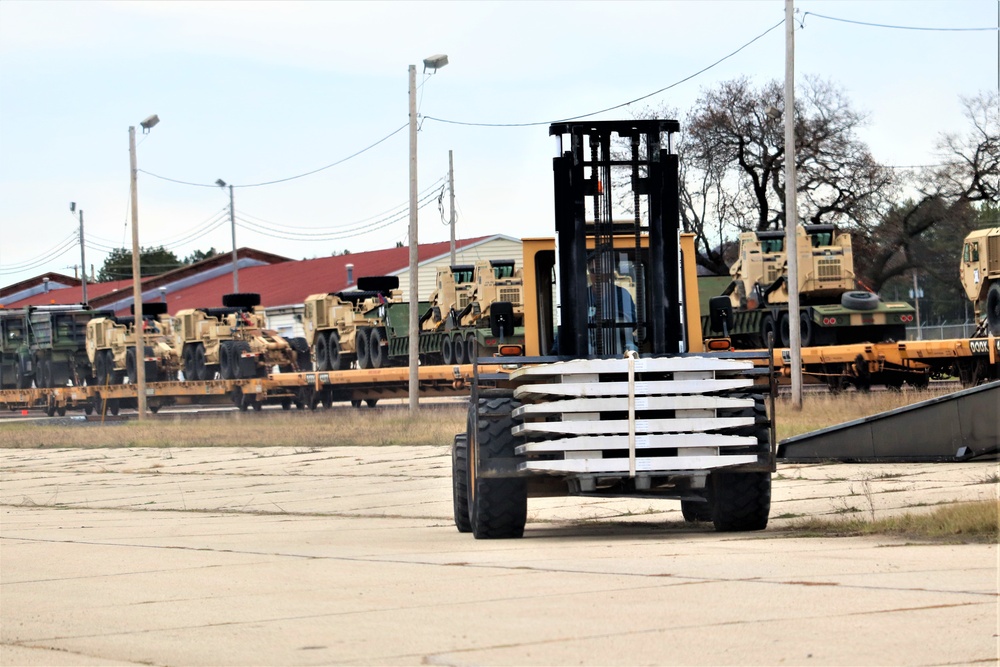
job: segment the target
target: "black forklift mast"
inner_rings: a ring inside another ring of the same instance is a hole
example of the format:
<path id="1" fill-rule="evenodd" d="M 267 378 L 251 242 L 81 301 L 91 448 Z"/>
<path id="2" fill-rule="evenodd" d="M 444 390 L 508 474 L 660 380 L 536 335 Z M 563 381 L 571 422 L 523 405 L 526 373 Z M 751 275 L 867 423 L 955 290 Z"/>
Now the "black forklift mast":
<path id="1" fill-rule="evenodd" d="M 559 156 L 553 159 L 556 231 L 558 251 L 561 316 L 558 354 L 577 358 L 610 356 L 615 353 L 614 340 L 623 327 L 635 331 L 642 352 L 659 355 L 679 352 L 684 335 L 679 307 L 680 281 L 678 156 L 671 153 L 671 133 L 680 131 L 678 120 L 634 120 L 558 123 L 550 125 L 549 134 L 559 138 Z M 636 285 L 635 307 L 628 322 L 616 316 L 621 307 L 616 300 L 614 239 L 626 237 L 634 240 L 634 261 L 643 256 L 639 237 L 649 234 L 648 258 Z M 625 196 L 631 195 L 632 220 L 614 220 L 615 188 L 622 188 Z M 588 259 L 597 260 L 592 263 L 591 287 L 587 282 Z M 594 238 L 594 252 L 588 256 L 587 237 Z"/>

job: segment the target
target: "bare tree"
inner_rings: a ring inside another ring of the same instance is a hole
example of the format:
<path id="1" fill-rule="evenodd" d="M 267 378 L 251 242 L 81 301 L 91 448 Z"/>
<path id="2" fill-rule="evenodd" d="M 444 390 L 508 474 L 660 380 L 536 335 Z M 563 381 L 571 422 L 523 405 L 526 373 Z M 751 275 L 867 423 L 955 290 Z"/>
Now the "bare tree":
<path id="1" fill-rule="evenodd" d="M 953 243 L 957 232 L 959 239 L 976 224 L 984 207 L 995 206 L 1000 200 L 1000 99 L 995 92 L 984 92 L 976 96 L 962 99 L 967 125 L 963 134 L 943 133 L 937 144 L 937 164 L 910 175 L 918 196 L 896 207 L 877 225 L 866 230 L 866 234 L 856 245 L 855 255 L 866 260 L 860 268 L 872 289 L 879 290 L 888 280 L 906 275 L 916 268 L 946 280 L 941 262 L 931 260 L 947 250 L 939 247 L 941 238 Z M 950 252 L 958 253 L 958 243 Z"/>

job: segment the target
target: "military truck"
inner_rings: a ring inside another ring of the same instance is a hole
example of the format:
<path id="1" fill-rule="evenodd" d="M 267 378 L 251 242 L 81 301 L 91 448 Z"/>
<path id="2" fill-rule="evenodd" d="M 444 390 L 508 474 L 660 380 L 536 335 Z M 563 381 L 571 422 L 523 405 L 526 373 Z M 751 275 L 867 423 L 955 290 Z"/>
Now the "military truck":
<path id="1" fill-rule="evenodd" d="M 960 278 L 967 296 L 973 302 L 977 320 L 985 314 L 985 326 L 993 336 L 1000 336 L 1000 227 L 975 230 L 967 235 L 964 241 L 960 266 Z"/>
<path id="2" fill-rule="evenodd" d="M 258 313 L 255 307 L 260 305 L 260 295 L 255 293 L 236 293 L 223 295 L 223 307 L 184 309 L 174 315 L 175 349 L 182 362 L 185 380 L 213 380 L 217 373 L 223 380 L 264 377 L 276 366 L 282 372 L 290 372 L 298 369 L 298 351 L 287 341 L 274 331 L 267 329 L 263 312 Z"/>
<path id="3" fill-rule="evenodd" d="M 93 370 L 86 352 L 85 342 L 87 321 L 95 317 L 114 315 L 109 311 L 96 311 L 81 305 L 30 306 L 22 309 L 0 310 L 0 330 L 4 338 L 0 351 L 0 382 L 5 388 L 58 387 L 69 385 L 82 386 L 93 381 Z"/>
<path id="4" fill-rule="evenodd" d="M 88 357 L 94 370 L 95 383 L 99 385 L 119 384 L 127 380 L 129 384 L 137 383 L 136 342 L 136 322 L 133 305 L 132 316 L 111 316 L 94 318 L 87 323 L 86 346 Z M 143 333 L 145 377 L 148 382 L 173 381 L 177 379 L 180 368 L 180 358 L 177 352 L 172 320 L 167 313 L 167 304 L 156 302 L 144 303 L 141 327 Z"/>
<path id="5" fill-rule="evenodd" d="M 375 312 L 380 305 L 401 302 L 398 276 L 373 276 L 358 278 L 358 289 L 309 295 L 305 300 L 303 323 L 306 334 L 305 340 L 311 352 L 315 368 L 320 371 L 349 369 L 354 364 L 361 368 L 388 366 L 388 357 L 381 353 L 386 346 L 385 322 Z"/>
<path id="6" fill-rule="evenodd" d="M 473 265 L 460 265 L 438 270 L 437 288 L 431 296 L 430 307 L 421 318 L 421 330 L 440 334 L 440 361 L 448 365 L 469 363 L 478 356 L 495 354 L 501 343 L 512 345 L 524 345 L 523 318 L 523 271 L 516 269 L 514 259 L 479 260 Z M 491 320 L 496 318 L 494 304 L 502 304 L 505 310 L 503 316 L 512 318 L 514 332 L 502 340 L 492 333 Z"/>
<path id="7" fill-rule="evenodd" d="M 729 352 L 730 340 L 711 340 L 708 347 L 726 351 L 704 352 L 698 303 L 693 238 L 679 233 L 678 157 L 670 151 L 679 123 L 672 119 L 557 123 L 548 131 L 559 140 L 560 154 L 553 161 L 556 239 L 523 239 L 525 356 L 504 356 L 497 370 L 474 373 L 466 429 L 454 437 L 452 448 L 453 509 L 456 528 L 480 538 L 521 538 L 526 527 L 528 498 L 557 496 L 657 498 L 679 500 L 685 520 L 711 521 L 717 531 L 763 530 L 768 523 L 774 454 L 773 405 L 775 392 L 773 358 L 766 351 Z M 635 220 L 628 224 L 615 224 L 610 215 L 624 196 L 634 203 Z M 709 313 L 714 326 L 721 329 L 731 307 L 724 296 Z M 631 276 L 633 308 L 623 309 L 618 276 Z M 495 335 L 513 333 L 513 320 L 497 316 L 490 321 Z M 621 352 L 621 332 L 630 333 L 637 349 Z M 613 192 L 619 187 L 631 187 L 624 195 Z M 497 303 L 496 311 L 512 310 Z"/>
<path id="8" fill-rule="evenodd" d="M 733 328 L 727 332 L 713 330 L 706 316 L 701 319 L 706 337 L 729 334 L 738 349 L 761 348 L 767 345 L 768 336 L 773 335 L 777 346 L 788 347 L 791 322 L 796 322 L 800 328 L 802 346 L 812 346 L 905 340 L 905 327 L 914 321 L 914 308 L 905 302 L 883 303 L 874 292 L 857 290 L 850 234 L 837 232 L 833 225 L 799 225 L 796 230 L 800 311 L 796 318 L 788 313 L 788 274 L 784 231 L 758 231 L 741 234 L 739 240 L 739 256 L 730 269 L 730 279 L 722 294 L 730 298 L 734 312 Z M 701 279 L 700 289 L 712 284 L 710 280 Z"/>

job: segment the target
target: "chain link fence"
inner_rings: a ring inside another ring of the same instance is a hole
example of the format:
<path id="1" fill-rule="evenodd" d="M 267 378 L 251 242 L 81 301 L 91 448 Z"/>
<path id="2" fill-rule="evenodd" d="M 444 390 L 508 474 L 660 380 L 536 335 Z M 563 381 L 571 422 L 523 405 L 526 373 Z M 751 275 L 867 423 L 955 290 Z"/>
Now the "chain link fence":
<path id="1" fill-rule="evenodd" d="M 907 340 L 936 340 L 968 338 L 972 337 L 976 329 L 976 322 L 967 321 L 960 323 L 945 323 L 937 325 L 922 325 L 919 329 L 919 337 L 918 334 L 918 327 L 914 326 L 907 327 Z"/>

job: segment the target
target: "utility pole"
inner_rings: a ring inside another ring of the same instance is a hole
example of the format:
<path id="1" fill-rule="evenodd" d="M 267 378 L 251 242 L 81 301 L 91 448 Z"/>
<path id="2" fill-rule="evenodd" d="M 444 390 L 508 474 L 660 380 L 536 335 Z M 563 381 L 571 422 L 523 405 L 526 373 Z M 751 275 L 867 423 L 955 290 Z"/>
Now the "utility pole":
<path id="1" fill-rule="evenodd" d="M 233 282 L 233 293 L 239 293 L 238 278 L 238 261 L 236 241 L 235 226 L 234 201 L 233 192 L 233 185 L 228 184 L 230 204 L 229 207 L 230 211 L 230 215 L 232 242 L 232 260 Z M 227 187 L 226 181 L 218 178 L 215 184 L 222 188 Z"/>
<path id="2" fill-rule="evenodd" d="M 145 366 L 144 333 L 143 329 L 144 321 L 142 310 L 142 297 L 139 240 L 138 229 L 137 172 L 137 164 L 134 126 L 129 126 L 130 168 L 131 196 L 133 297 L 135 321 L 135 348 L 138 421 L 143 422 L 146 417 Z"/>
<path id="3" fill-rule="evenodd" d="M 419 348 L 418 309 L 419 294 L 418 271 L 418 220 L 417 197 L 417 123 L 416 100 L 416 83 L 415 64 L 408 67 L 409 83 L 409 270 L 408 347 L 409 361 L 408 399 L 410 413 L 414 415 L 419 411 Z"/>
<path id="4" fill-rule="evenodd" d="M 233 287 L 234 294 L 239 292 L 238 275 L 238 262 L 236 240 L 233 189 L 233 185 L 229 183 L 230 210 L 230 214 L 232 241 Z"/>
<path id="5" fill-rule="evenodd" d="M 912 273 L 913 285 L 913 296 L 915 304 L 915 315 L 917 327 L 917 340 L 922 340 L 922 332 L 920 312 L 920 297 L 921 295 L 918 282 L 917 270 L 915 268 Z"/>
<path id="6" fill-rule="evenodd" d="M 453 163 L 453 151 L 449 149 L 449 183 L 450 217 L 450 265 L 456 265 L 456 243 L 455 222 L 456 224 L 455 209 L 454 176 Z"/>
<path id="7" fill-rule="evenodd" d="M 797 194 L 796 153 L 794 127 L 794 0 L 785 0 L 786 51 L 784 99 L 785 117 L 785 213 L 786 239 L 785 243 L 788 271 L 788 314 L 792 404 L 794 410 L 802 410 L 802 377 L 800 307 L 797 261 Z"/>
<path id="8" fill-rule="evenodd" d="M 82 294 L 81 301 L 85 306 L 88 302 L 86 265 L 85 258 L 84 224 L 83 215 L 83 208 L 78 210 L 79 216 L 79 233 L 81 257 L 82 283 Z M 73 212 L 76 208 L 76 202 L 70 202 L 70 211 Z"/>

